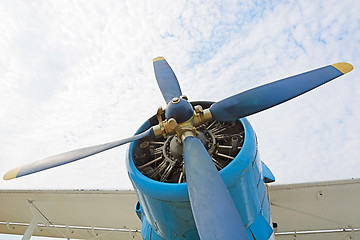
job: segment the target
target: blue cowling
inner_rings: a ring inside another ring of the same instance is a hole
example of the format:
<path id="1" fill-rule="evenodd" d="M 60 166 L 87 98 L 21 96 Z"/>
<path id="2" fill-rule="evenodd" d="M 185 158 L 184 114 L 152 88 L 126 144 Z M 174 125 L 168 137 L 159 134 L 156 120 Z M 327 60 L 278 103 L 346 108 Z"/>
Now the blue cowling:
<path id="1" fill-rule="evenodd" d="M 138 209 L 141 209 L 143 231 L 143 239 L 199 239 L 191 209 L 186 183 L 164 183 L 153 180 L 140 173 L 135 166 L 133 159 L 133 152 L 137 142 L 130 143 L 126 164 L 127 162 L 128 173 L 138 197 L 139 202 Z M 229 191 L 244 224 L 248 235 L 251 240 L 253 235 L 257 239 L 268 239 L 273 231 L 271 226 L 269 202 L 267 196 L 265 184 L 263 181 L 261 161 L 257 153 L 257 144 L 255 134 L 249 122 L 244 118 L 240 120 L 243 125 L 245 133 L 245 139 L 242 149 L 233 161 L 220 171 L 220 174 Z M 137 133 L 139 133 L 150 127 L 150 121 L 146 121 L 140 128 Z"/>

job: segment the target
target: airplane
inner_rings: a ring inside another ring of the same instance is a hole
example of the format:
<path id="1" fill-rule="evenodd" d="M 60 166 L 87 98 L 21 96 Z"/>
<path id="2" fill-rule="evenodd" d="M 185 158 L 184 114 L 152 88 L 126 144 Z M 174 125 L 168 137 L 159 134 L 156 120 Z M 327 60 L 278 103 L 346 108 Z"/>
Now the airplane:
<path id="1" fill-rule="evenodd" d="M 4 181 L 17 178 L 76 161 L 130 142 L 126 160 L 128 173 L 134 191 L 101 190 L 0 190 L 0 233 L 23 235 L 23 240 L 29 240 L 32 235 L 76 239 L 143 239 L 147 240 L 182 239 L 239 239 L 243 240 L 282 239 L 338 239 L 348 237 L 353 240 L 359 231 L 359 210 L 355 209 L 360 192 L 360 179 L 338 181 L 268 186 L 276 180 L 270 169 L 260 160 L 255 132 L 246 117 L 270 108 L 303 94 L 351 71 L 354 67 L 348 63 L 337 63 L 283 79 L 239 93 L 214 103 L 207 101 L 190 102 L 182 92 L 178 81 L 171 67 L 162 56 L 153 59 L 156 80 L 167 106 L 165 110 L 159 107 L 156 114 L 143 123 L 134 136 L 109 143 L 83 148 L 60 154 L 20 166 L 9 171 L 4 176 Z M 344 207 L 336 207 L 341 202 Z"/>

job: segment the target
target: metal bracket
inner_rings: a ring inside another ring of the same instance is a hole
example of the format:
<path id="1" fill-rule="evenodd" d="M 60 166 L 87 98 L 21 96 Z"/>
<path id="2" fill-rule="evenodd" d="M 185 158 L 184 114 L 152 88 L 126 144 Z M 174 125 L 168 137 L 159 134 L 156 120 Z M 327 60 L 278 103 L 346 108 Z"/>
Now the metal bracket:
<path id="1" fill-rule="evenodd" d="M 166 140 L 167 136 L 165 128 L 165 125 L 162 119 L 162 114 L 164 114 L 164 109 L 163 111 L 162 107 L 159 107 L 156 115 L 157 116 L 157 120 L 158 120 L 161 133 Z"/>
<path id="2" fill-rule="evenodd" d="M 35 206 L 33 203 L 33 201 L 28 200 L 27 204 L 33 216 L 22 238 L 22 240 L 29 240 L 33 234 L 34 231 L 37 227 L 40 222 L 45 222 L 45 223 L 49 222 L 47 220 L 42 214 Z"/>

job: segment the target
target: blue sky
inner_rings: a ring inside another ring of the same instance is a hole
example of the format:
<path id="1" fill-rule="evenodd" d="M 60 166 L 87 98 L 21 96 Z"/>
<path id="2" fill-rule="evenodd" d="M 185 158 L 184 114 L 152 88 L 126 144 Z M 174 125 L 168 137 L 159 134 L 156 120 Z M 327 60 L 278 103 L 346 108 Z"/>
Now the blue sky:
<path id="1" fill-rule="evenodd" d="M 312 92 L 274 108 L 249 117 L 258 137 L 260 154 L 275 175 L 279 184 L 288 183 L 353 178 L 359 177 L 358 165 L 360 125 L 360 86 L 359 82 L 360 30 L 360 2 L 355 0 L 335 1 L 305 1 L 222 1 L 220 5 L 215 1 L 6 1 L 0 2 L 0 13 L 2 17 L 0 43 L 0 134 L 1 174 L 14 167 L 55 154 L 78 148 L 112 141 L 131 136 L 147 118 L 155 114 L 158 106 L 166 107 L 154 78 L 152 59 L 160 55 L 166 58 L 176 73 L 183 92 L 191 100 L 210 100 L 215 101 L 259 85 L 334 63 L 345 61 L 355 65 L 352 72 Z M 74 188 L 107 189 L 130 189 L 131 185 L 128 179 L 124 162 L 126 146 L 118 148 L 72 164 L 8 182 L 0 181 L 0 189 L 70 189 Z"/>

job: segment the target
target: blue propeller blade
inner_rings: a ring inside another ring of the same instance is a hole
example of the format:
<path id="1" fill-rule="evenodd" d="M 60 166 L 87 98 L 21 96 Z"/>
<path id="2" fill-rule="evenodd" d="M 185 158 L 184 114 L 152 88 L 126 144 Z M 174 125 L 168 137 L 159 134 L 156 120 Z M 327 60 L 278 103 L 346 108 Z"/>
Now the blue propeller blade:
<path id="1" fill-rule="evenodd" d="M 229 240 L 233 239 L 240 240 L 247 240 L 249 239 L 240 216 L 227 188 L 206 149 L 198 138 L 189 136 L 183 142 L 184 161 L 187 184 L 192 210 L 200 238 L 206 240 L 210 239 L 215 240 Z"/>
<path id="2" fill-rule="evenodd" d="M 40 160 L 15 168 L 7 172 L 3 177 L 4 180 L 8 180 L 31 174 L 37 172 L 69 163 L 85 158 L 90 156 L 110 149 L 121 145 L 147 137 L 154 137 L 153 129 L 151 128 L 146 131 L 137 135 L 131 137 L 116 141 L 104 144 L 83 148 L 71 151 L 53 156 Z"/>
<path id="3" fill-rule="evenodd" d="M 352 70 L 353 66 L 347 63 L 338 63 L 300 74 L 257 87 L 222 100 L 212 105 L 210 108 L 211 113 L 214 119 L 218 121 L 232 121 L 267 109 L 289 100 L 309 91 L 338 77 Z"/>
<path id="4" fill-rule="evenodd" d="M 173 71 L 165 59 L 166 58 L 160 57 L 158 57 L 153 60 L 154 69 L 157 82 L 164 98 L 166 102 L 167 103 L 171 101 L 173 97 L 180 97 L 182 94 L 178 81 Z"/>

